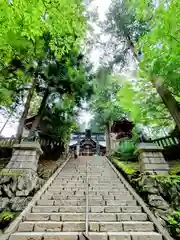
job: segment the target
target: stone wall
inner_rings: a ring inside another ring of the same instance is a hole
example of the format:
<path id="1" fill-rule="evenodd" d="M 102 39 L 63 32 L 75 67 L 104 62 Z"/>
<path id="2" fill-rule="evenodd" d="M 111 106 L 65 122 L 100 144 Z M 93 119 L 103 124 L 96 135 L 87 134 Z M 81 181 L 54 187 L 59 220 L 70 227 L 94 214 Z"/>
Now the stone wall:
<path id="1" fill-rule="evenodd" d="M 130 182 L 132 185 L 141 196 L 146 202 L 154 214 L 161 223 L 164 226 L 168 229 L 173 236 L 174 237 L 178 239 L 180 238 L 180 224 L 179 222 L 179 226 L 173 226 L 173 229 L 171 229 L 170 222 L 170 217 L 176 210 L 176 212 L 180 212 L 180 177 L 171 176 L 165 175 L 167 176 L 157 175 L 142 174 L 137 177 L 136 175 L 129 176 Z"/>
<path id="2" fill-rule="evenodd" d="M 112 162 L 115 166 L 123 175 L 137 192 L 143 199 L 154 214 L 164 227 L 166 227 L 171 234 L 175 239 L 180 239 L 180 216 L 176 224 L 171 225 L 169 220 L 173 213 L 176 212 L 179 214 L 180 210 L 180 176 L 162 175 L 157 175 L 148 173 L 141 173 L 138 171 L 131 174 L 128 173 L 117 165 L 115 161 L 112 160 Z"/>

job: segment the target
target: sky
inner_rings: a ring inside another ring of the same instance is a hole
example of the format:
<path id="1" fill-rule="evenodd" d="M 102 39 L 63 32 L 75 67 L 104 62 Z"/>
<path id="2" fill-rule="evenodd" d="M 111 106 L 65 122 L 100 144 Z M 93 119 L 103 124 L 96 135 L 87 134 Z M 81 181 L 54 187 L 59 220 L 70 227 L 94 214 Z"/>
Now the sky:
<path id="1" fill-rule="evenodd" d="M 90 7 L 92 10 L 97 8 L 98 16 L 99 14 L 99 19 L 103 21 L 105 18 L 105 14 L 110 4 L 111 0 L 93 0 Z M 11 137 L 11 136 L 16 134 L 16 130 L 18 125 L 18 122 L 16 122 L 12 124 L 10 119 L 10 121 L 6 126 L 2 133 L 3 136 L 7 137 Z M 93 117 L 91 113 L 87 111 L 82 111 L 79 118 L 80 123 L 85 123 L 86 129 L 88 126 L 88 124 L 91 118 Z M 95 64 L 93 65 L 98 65 L 99 61 L 100 53 L 98 50 L 93 49 L 92 53 L 91 54 L 91 61 Z M 7 119 L 2 115 L 0 115 L 0 129 L 1 129 Z"/>
<path id="2" fill-rule="evenodd" d="M 106 12 L 108 9 L 111 2 L 111 0 L 95 0 L 91 3 L 90 10 L 98 8 L 97 9 L 98 15 L 100 20 L 105 20 L 105 16 Z M 82 111 L 79 118 L 80 123 L 85 123 L 86 128 L 88 128 L 88 124 L 89 122 L 93 117 L 91 113 L 87 111 Z M 93 49 L 93 50 L 90 57 L 94 65 L 97 66 L 99 62 L 100 53 L 99 50 Z"/>

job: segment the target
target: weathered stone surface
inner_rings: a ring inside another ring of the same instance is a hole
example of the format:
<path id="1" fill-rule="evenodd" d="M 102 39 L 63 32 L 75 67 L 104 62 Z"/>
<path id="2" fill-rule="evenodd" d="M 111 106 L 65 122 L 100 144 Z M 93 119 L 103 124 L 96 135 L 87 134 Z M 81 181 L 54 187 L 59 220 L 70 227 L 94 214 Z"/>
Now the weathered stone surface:
<path id="1" fill-rule="evenodd" d="M 104 206 L 91 206 L 90 208 L 90 212 L 95 213 L 103 213 L 105 208 Z"/>
<path id="2" fill-rule="evenodd" d="M 62 231 L 70 232 L 68 231 L 73 232 L 74 230 L 74 232 L 76 231 L 81 232 L 85 231 L 85 222 L 63 222 L 63 227 Z"/>
<path id="3" fill-rule="evenodd" d="M 121 208 L 118 206 L 105 206 L 104 211 L 104 212 L 109 213 L 116 213 L 121 212 Z"/>
<path id="4" fill-rule="evenodd" d="M 54 200 L 39 200 L 38 202 L 37 200 L 37 205 L 44 206 L 53 206 L 54 204 Z"/>
<path id="5" fill-rule="evenodd" d="M 166 210 L 170 208 L 169 204 L 160 196 L 159 195 L 151 194 L 153 195 L 148 195 L 148 201 L 150 205 L 156 208 Z"/>
<path id="6" fill-rule="evenodd" d="M 129 233 L 123 232 L 110 232 L 108 233 L 109 239 L 110 240 L 131 240 L 131 235 Z"/>
<path id="7" fill-rule="evenodd" d="M 11 202 L 11 209 L 14 211 L 22 211 L 32 199 L 32 197 L 15 197 L 13 198 L 12 198 L 10 202 Z"/>
<path id="8" fill-rule="evenodd" d="M 44 233 L 32 232 L 27 233 L 15 232 L 17 233 L 13 233 L 10 237 L 9 240 L 41 240 L 43 237 Z"/>
<path id="9" fill-rule="evenodd" d="M 139 232 L 135 233 L 137 232 L 132 232 L 131 234 L 132 240 L 162 240 L 162 235 L 154 232 L 145 233 L 143 232 Z"/>
<path id="10" fill-rule="evenodd" d="M 99 232 L 100 231 L 99 224 L 98 222 L 90 222 L 89 225 L 89 231 L 94 232 Z"/>
<path id="11" fill-rule="evenodd" d="M 33 231 L 34 223 L 35 222 L 22 222 L 19 224 L 18 231 L 21 232 L 32 232 Z"/>
<path id="12" fill-rule="evenodd" d="M 153 223 L 149 222 L 136 222 L 130 221 L 132 222 L 123 222 L 123 227 L 124 231 L 129 232 L 149 232 L 154 231 L 154 228 Z"/>
<path id="13" fill-rule="evenodd" d="M 57 206 L 35 206 L 32 208 L 32 212 L 35 213 L 45 213 L 58 212 L 59 211 L 59 207 Z"/>
<path id="14" fill-rule="evenodd" d="M 100 222 L 100 231 L 103 232 L 122 232 L 123 230 L 122 223 L 118 222 Z"/>
<path id="15" fill-rule="evenodd" d="M 37 232 L 61 232 L 62 230 L 62 222 L 35 222 L 34 225 L 34 231 Z"/>
<path id="16" fill-rule="evenodd" d="M 0 198 L 0 210 L 4 209 L 8 204 L 10 201 L 10 199 L 6 197 L 4 198 Z"/>
<path id="17" fill-rule="evenodd" d="M 101 221 L 111 221 L 109 222 L 113 221 L 116 221 L 116 214 L 114 213 L 89 213 L 89 221 L 98 221 L 96 220 Z"/>
<path id="18" fill-rule="evenodd" d="M 84 211 L 85 207 L 86 206 L 60 206 L 60 212 L 64 213 L 68 212 L 71 213 L 83 213 L 85 210 Z"/>
<path id="19" fill-rule="evenodd" d="M 46 233 L 44 234 L 44 238 L 42 239 L 47 240 L 78 240 L 78 233 L 73 233 L 69 232 L 65 233 L 66 232 L 62 233 L 64 232 L 60 233 L 55 233 L 56 232 L 52 233 Z"/>
<path id="20" fill-rule="evenodd" d="M 106 203 L 107 205 L 114 206 L 114 205 L 121 206 L 126 206 L 127 205 L 132 206 L 136 206 L 137 204 L 135 200 L 107 200 Z"/>
<path id="21" fill-rule="evenodd" d="M 107 233 L 91 233 L 90 231 L 89 235 L 90 239 L 93 240 L 107 240 L 108 238 Z"/>
<path id="22" fill-rule="evenodd" d="M 12 198 L 14 195 L 10 189 L 10 185 L 6 185 L 4 184 L 3 183 L 2 188 L 5 193 L 7 197 Z"/>
<path id="23" fill-rule="evenodd" d="M 41 213 L 34 213 L 36 214 L 32 213 L 27 213 L 25 217 L 25 220 L 28 221 L 48 221 L 50 219 L 50 215 L 49 214 Z"/>
<path id="24" fill-rule="evenodd" d="M 142 208 L 139 206 L 123 206 L 125 207 L 121 207 L 121 212 L 126 213 L 124 212 L 129 213 L 137 213 L 142 212 Z"/>

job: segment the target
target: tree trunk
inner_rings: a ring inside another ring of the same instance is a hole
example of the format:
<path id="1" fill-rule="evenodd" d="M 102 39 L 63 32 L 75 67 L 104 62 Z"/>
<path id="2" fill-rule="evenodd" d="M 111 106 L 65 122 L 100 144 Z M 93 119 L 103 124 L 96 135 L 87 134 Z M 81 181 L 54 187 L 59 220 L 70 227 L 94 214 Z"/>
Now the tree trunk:
<path id="1" fill-rule="evenodd" d="M 20 143 L 20 141 L 23 133 L 23 130 L 26 118 L 27 118 L 28 113 L 31 101 L 34 91 L 34 90 L 36 83 L 36 78 L 34 78 L 32 83 L 32 87 L 29 90 L 28 94 L 24 108 L 24 110 L 21 116 L 18 127 L 16 137 Z"/>
<path id="2" fill-rule="evenodd" d="M 38 111 L 37 117 L 36 115 L 34 122 L 33 120 L 32 126 L 30 131 L 29 136 L 31 136 L 31 134 L 36 128 L 37 130 L 37 128 L 39 124 L 45 109 L 47 99 L 49 95 L 49 90 L 47 89 L 44 94 L 40 107 Z"/>
<path id="3" fill-rule="evenodd" d="M 179 130 L 180 130 L 180 109 L 178 105 L 178 103 L 173 96 L 166 86 L 164 85 L 162 80 L 159 78 L 155 78 L 155 80 L 153 82 L 155 86 L 157 91 L 162 99 L 164 103 L 168 109 L 176 124 Z"/>
<path id="4" fill-rule="evenodd" d="M 110 122 L 107 122 L 106 127 L 106 151 L 108 154 L 111 150 L 111 145 L 110 132 L 111 132 L 110 127 Z"/>

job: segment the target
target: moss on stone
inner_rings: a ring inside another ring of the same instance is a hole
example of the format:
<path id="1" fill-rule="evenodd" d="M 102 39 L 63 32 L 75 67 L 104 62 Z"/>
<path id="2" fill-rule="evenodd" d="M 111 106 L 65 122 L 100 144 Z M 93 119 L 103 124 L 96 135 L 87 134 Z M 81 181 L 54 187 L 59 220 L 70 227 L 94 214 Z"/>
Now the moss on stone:
<path id="1" fill-rule="evenodd" d="M 131 175 L 138 171 L 139 170 L 139 166 L 138 162 L 123 161 L 117 160 L 119 159 L 114 159 L 113 162 L 114 163 L 126 173 L 126 174 Z"/>

